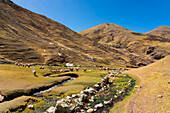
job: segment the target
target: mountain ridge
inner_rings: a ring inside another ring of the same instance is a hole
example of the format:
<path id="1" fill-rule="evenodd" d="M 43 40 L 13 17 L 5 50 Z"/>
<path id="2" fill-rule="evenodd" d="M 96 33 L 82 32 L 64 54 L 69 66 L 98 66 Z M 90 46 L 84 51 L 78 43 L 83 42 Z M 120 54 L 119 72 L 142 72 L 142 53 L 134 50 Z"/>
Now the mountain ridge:
<path id="1" fill-rule="evenodd" d="M 132 65 L 136 66 L 141 65 L 146 65 L 154 62 L 154 58 L 147 55 L 145 53 L 149 47 L 153 48 L 148 45 L 141 46 L 142 45 L 140 41 L 145 41 L 143 40 L 138 40 L 142 37 L 146 36 L 146 34 L 137 33 L 126 29 L 122 27 L 115 24 L 108 23 L 99 25 L 100 26 L 92 28 L 90 30 L 86 30 L 87 34 L 85 35 L 79 31 L 78 33 L 59 23 L 39 14 L 37 14 L 19 6 L 14 3 L 7 1 L 10 3 L 4 3 L 4 0 L 0 4 L 0 60 L 9 60 L 14 62 L 37 63 L 53 64 L 54 65 L 63 64 L 68 62 L 76 64 L 87 65 L 108 65 L 112 64 L 125 65 Z M 167 55 L 167 53 L 163 51 L 158 57 L 159 59 Z M 139 44 L 143 49 L 138 48 Z M 90 31 L 90 35 L 87 33 Z M 134 35 L 136 36 L 134 39 Z"/>

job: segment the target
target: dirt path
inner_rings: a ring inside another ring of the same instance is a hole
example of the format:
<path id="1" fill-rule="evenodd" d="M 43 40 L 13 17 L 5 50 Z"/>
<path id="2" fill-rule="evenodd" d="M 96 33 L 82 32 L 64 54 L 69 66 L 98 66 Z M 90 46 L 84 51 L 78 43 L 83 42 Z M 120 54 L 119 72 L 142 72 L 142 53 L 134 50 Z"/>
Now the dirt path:
<path id="1" fill-rule="evenodd" d="M 170 56 L 167 56 L 167 57 L 148 66 L 137 69 L 131 70 L 124 73 L 126 73 L 135 75 L 139 77 L 141 81 L 138 90 L 128 102 L 125 107 L 125 112 L 130 113 L 166 113 L 170 112 L 170 70 Z M 162 98 L 158 98 L 158 95 L 162 95 L 163 96 Z"/>

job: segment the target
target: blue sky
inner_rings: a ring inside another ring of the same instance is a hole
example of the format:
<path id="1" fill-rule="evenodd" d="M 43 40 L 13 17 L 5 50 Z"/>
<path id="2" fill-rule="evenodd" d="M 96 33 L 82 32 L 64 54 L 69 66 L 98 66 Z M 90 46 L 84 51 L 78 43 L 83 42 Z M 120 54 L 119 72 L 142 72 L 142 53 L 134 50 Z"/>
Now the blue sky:
<path id="1" fill-rule="evenodd" d="M 36 13 L 44 15 L 62 24 L 63 24 L 73 30 L 78 32 L 92 27 L 103 23 L 113 23 L 121 26 L 133 31 L 140 32 L 140 33 L 147 32 L 156 28 L 157 27 L 164 25 L 166 26 L 170 26 L 170 0 L 11 0 L 15 3 L 19 5 Z"/>

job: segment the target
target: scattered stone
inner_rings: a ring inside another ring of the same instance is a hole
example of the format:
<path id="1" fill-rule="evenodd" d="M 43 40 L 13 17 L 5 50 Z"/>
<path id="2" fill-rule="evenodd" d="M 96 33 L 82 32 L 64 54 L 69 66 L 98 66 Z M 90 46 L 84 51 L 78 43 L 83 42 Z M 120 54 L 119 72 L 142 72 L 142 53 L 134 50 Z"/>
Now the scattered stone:
<path id="1" fill-rule="evenodd" d="M 135 85 L 135 88 L 138 88 L 138 85 Z"/>
<path id="2" fill-rule="evenodd" d="M 78 98 L 78 95 L 73 94 L 72 97 L 73 98 Z"/>
<path id="3" fill-rule="evenodd" d="M 112 99 L 113 101 L 112 97 L 109 101 L 104 101 L 105 106 L 106 105 L 108 105 L 112 104 Z"/>
<path id="4" fill-rule="evenodd" d="M 162 95 L 158 95 L 158 98 L 162 98 L 163 96 Z"/>
<path id="5" fill-rule="evenodd" d="M 124 77 L 127 77 L 126 73 L 125 75 L 124 73 Z"/>
<path id="6" fill-rule="evenodd" d="M 114 97 L 107 101 L 104 101 L 104 104 L 103 103 L 97 104 L 92 109 L 91 102 L 94 103 L 97 98 L 98 100 L 100 96 L 104 96 L 106 97 L 110 95 L 112 93 L 106 93 L 107 91 L 105 90 L 110 90 L 111 83 L 112 84 L 114 84 L 115 87 L 115 83 L 113 83 L 113 79 L 108 76 L 105 76 L 100 83 L 95 84 L 93 87 L 88 87 L 84 90 L 82 91 L 78 94 L 72 94 L 71 96 L 67 96 L 67 97 L 62 99 L 61 101 L 57 101 L 55 109 L 54 107 L 50 107 L 48 110 L 50 111 L 46 113 L 53 113 L 53 111 L 59 113 L 67 113 L 78 112 L 85 113 L 85 110 L 87 110 L 87 113 L 97 112 L 97 109 L 104 107 L 104 105 L 111 105 L 113 104 L 113 99 L 115 99 L 122 96 L 119 95 L 129 92 L 124 89 L 115 91 L 114 96 Z M 131 78 L 128 82 L 129 82 L 128 86 L 132 86 L 132 83 L 129 83 L 133 81 Z M 116 75 L 120 73 L 116 71 L 117 72 L 113 75 Z M 120 87 L 117 84 L 116 88 Z M 127 75 L 124 75 L 124 77 L 127 77 Z M 126 84 L 122 84 L 122 86 L 124 85 Z M 105 93 L 102 91 L 106 91 Z M 136 85 L 135 87 L 137 87 Z"/>
<path id="7" fill-rule="evenodd" d="M 51 107 L 47 109 L 46 112 L 47 113 L 55 113 L 56 109 L 55 107 Z"/>
<path id="8" fill-rule="evenodd" d="M 117 98 L 117 95 L 114 95 L 114 98 Z"/>
<path id="9" fill-rule="evenodd" d="M 116 86 L 117 89 L 119 86 Z"/>
<path id="10" fill-rule="evenodd" d="M 85 110 L 83 109 L 79 110 L 82 112 L 80 113 L 85 113 Z"/>
<path id="11" fill-rule="evenodd" d="M 127 82 L 133 82 L 133 80 L 131 79 Z"/>
<path id="12" fill-rule="evenodd" d="M 34 105 L 30 105 L 29 104 L 28 109 L 32 109 L 33 110 L 34 109 Z"/>
<path id="13" fill-rule="evenodd" d="M 0 95 L 0 102 L 4 100 L 4 96 Z"/>
<path id="14" fill-rule="evenodd" d="M 130 84 L 129 82 L 128 86 L 132 86 L 131 82 Z"/>
<path id="15" fill-rule="evenodd" d="M 94 109 L 91 108 L 87 110 L 87 113 L 91 113 L 94 112 Z"/>
<path id="16" fill-rule="evenodd" d="M 74 111 L 76 112 L 80 112 L 81 110 L 81 108 L 80 107 L 76 107 Z"/>
<path id="17" fill-rule="evenodd" d="M 102 103 L 95 105 L 95 107 L 96 109 L 104 107 L 103 106 L 103 104 Z"/>

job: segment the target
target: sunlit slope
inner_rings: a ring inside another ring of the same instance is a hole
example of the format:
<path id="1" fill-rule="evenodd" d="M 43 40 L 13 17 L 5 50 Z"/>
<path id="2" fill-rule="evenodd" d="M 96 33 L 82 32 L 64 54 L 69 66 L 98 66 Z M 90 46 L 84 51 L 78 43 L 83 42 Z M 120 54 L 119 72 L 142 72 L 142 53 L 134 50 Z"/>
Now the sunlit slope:
<path id="1" fill-rule="evenodd" d="M 132 74 L 138 76 L 141 80 L 141 85 L 140 83 L 141 89 L 140 87 L 138 91 L 127 104 L 126 112 L 128 113 L 133 111 L 133 113 L 147 113 L 145 112 L 154 113 L 166 113 L 170 112 L 170 82 L 170 56 L 168 56 L 163 59 L 147 66 L 141 68 L 128 71 L 126 73 Z M 162 96 L 162 98 L 159 98 L 158 95 Z"/>
<path id="2" fill-rule="evenodd" d="M 65 26 L 46 17 L 32 12 L 17 5 L 9 1 L 5 1 L 1 0 L 0 3 L 0 51 L 1 59 L 9 60 L 14 61 L 20 62 L 33 63 L 62 64 L 68 62 L 79 64 L 89 64 L 93 65 L 97 63 L 102 63 L 99 59 L 106 58 L 108 55 L 104 48 L 98 47 L 94 45 L 92 40 L 86 37 L 84 37 L 77 33 L 71 30 Z M 92 56 L 93 60 L 89 60 Z"/>
<path id="3" fill-rule="evenodd" d="M 105 24 L 101 24 L 99 25 L 83 31 L 78 32 L 78 33 L 88 37 L 95 41 L 96 42 L 100 43 L 100 44 L 109 46 L 111 48 L 117 49 L 120 51 L 124 50 L 123 51 L 123 53 L 127 53 L 126 57 L 127 56 L 132 60 L 133 60 L 131 64 L 139 64 L 139 62 L 145 62 L 142 64 L 146 64 L 149 62 L 140 60 L 143 58 L 153 60 L 157 60 L 163 58 L 169 54 L 170 52 L 170 40 L 160 37 L 156 34 L 154 36 L 152 35 L 139 33 L 128 30 L 122 27 L 115 24 L 107 23 Z M 168 27 L 163 27 L 167 29 L 161 29 L 158 31 L 166 33 L 166 36 L 170 38 L 169 36 L 169 32 L 170 28 Z M 136 56 L 132 58 L 132 54 Z"/>

